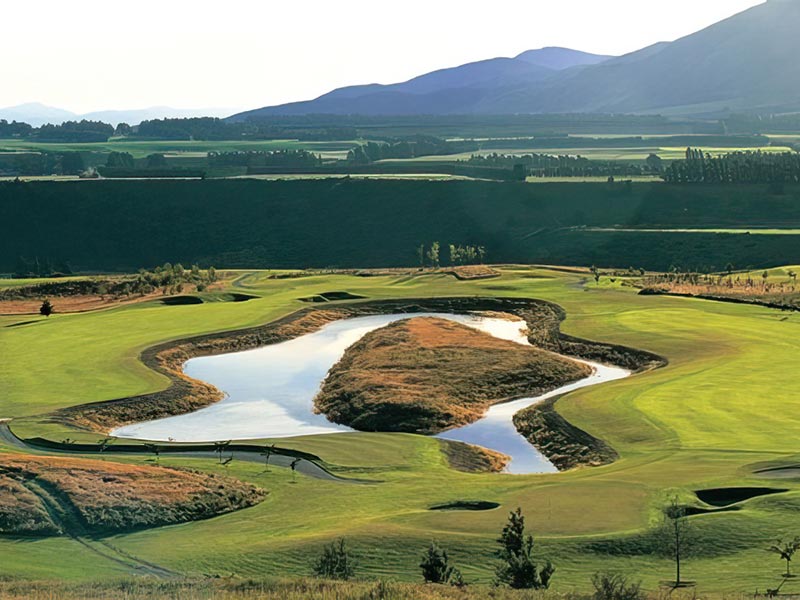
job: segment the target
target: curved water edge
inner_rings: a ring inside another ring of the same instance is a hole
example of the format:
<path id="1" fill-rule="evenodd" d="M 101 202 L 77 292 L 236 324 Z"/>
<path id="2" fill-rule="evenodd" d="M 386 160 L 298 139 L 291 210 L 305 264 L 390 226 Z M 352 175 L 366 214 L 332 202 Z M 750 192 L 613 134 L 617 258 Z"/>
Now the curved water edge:
<path id="1" fill-rule="evenodd" d="M 534 446 L 518 432 L 513 422 L 514 415 L 527 408 L 558 396 L 587 387 L 625 378 L 631 375 L 630 371 L 617 367 L 613 367 L 570 357 L 592 368 L 592 374 L 588 377 L 536 397 L 524 398 L 492 406 L 480 420 L 468 425 L 441 433 L 437 437 L 485 447 L 499 451 L 511 457 L 511 461 L 507 464 L 505 472 L 514 474 L 555 473 L 559 470 Z"/>
<path id="2" fill-rule="evenodd" d="M 122 438 L 156 441 L 199 442 L 291 437 L 355 431 L 348 427 L 330 422 L 325 416 L 313 413 L 313 400 L 329 370 L 339 361 L 346 350 L 369 332 L 399 320 L 425 316 L 448 319 L 486 332 L 496 337 L 528 345 L 525 321 L 470 315 L 431 312 L 376 315 L 335 321 L 315 332 L 286 341 L 246 351 L 190 359 L 184 366 L 185 374 L 209 383 L 226 393 L 223 400 L 192 413 L 124 426 L 112 431 L 111 435 Z M 537 397 L 525 398 L 491 407 L 485 416 L 476 423 L 442 433 L 438 437 L 466 442 L 499 451 L 511 457 L 508 473 L 538 473 L 555 472 L 556 468 L 516 431 L 512 419 L 515 413 L 538 402 L 584 387 L 626 377 L 631 373 L 623 369 L 581 361 L 593 367 L 592 376 Z"/>

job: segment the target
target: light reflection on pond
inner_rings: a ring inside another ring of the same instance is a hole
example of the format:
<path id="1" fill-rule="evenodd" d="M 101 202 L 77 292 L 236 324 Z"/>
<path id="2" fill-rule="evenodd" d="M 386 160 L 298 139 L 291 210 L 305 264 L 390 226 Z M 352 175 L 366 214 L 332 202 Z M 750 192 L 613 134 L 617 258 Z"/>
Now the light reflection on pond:
<path id="1" fill-rule="evenodd" d="M 223 400 L 193 413 L 125 426 L 110 432 L 118 437 L 163 441 L 196 442 L 288 437 L 354 431 L 348 427 L 331 423 L 325 416 L 313 413 L 313 400 L 329 370 L 335 365 L 349 347 L 368 333 L 395 321 L 419 316 L 434 316 L 462 323 L 501 338 L 527 345 L 523 322 L 491 317 L 435 313 L 416 313 L 371 316 L 335 321 L 315 332 L 287 341 L 247 351 L 192 359 L 185 364 L 185 374 L 216 386 L 227 394 Z M 476 423 L 443 433 L 440 437 L 481 445 L 510 455 L 513 459 L 509 471 L 517 473 L 550 472 L 556 470 L 539 452 L 517 433 L 511 420 L 514 413 L 544 398 L 525 399 L 492 407 L 485 417 Z M 589 378 L 555 391 L 551 395 L 626 376 L 627 371 L 593 364 L 596 372 Z"/>

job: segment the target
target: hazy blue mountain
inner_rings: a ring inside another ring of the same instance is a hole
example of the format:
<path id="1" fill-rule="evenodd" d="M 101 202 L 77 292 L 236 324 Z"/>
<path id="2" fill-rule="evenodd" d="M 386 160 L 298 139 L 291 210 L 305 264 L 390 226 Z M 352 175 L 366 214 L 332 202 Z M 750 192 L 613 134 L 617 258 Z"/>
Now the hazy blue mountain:
<path id="1" fill-rule="evenodd" d="M 494 114 L 592 112 L 612 113 L 717 114 L 732 110 L 758 109 L 775 112 L 800 110 L 800 35 L 796 32 L 800 19 L 800 0 L 771 0 L 674 42 L 656 44 L 621 57 L 610 58 L 562 48 L 547 48 L 525 52 L 513 59 L 494 59 L 430 73 L 401 84 L 358 86 L 336 90 L 315 100 L 255 110 L 231 117 L 236 120 L 253 115 L 326 113 L 335 114 Z"/>
<path id="2" fill-rule="evenodd" d="M 771 0 L 672 43 L 652 46 L 632 54 L 550 80 L 543 85 L 524 84 L 513 89 L 498 90 L 475 107 L 476 112 L 656 112 L 679 114 L 715 113 L 729 109 L 797 110 L 800 106 L 800 38 L 796 33 L 800 20 L 800 2 L 793 0 Z"/>
<path id="3" fill-rule="evenodd" d="M 39 103 L 27 103 L 25 104 L 4 108 L 0 108 L 0 119 L 4 119 L 10 122 L 15 121 L 24 122 L 37 127 L 47 123 L 61 123 L 61 122 L 74 119 L 77 115 L 69 111 L 44 105 Z"/>
<path id="4" fill-rule="evenodd" d="M 614 57 L 603 55 L 598 55 L 561 47 L 547 47 L 536 50 L 529 50 L 518 55 L 515 58 L 535 65 L 554 70 L 559 71 L 578 66 L 584 66 L 598 64 L 610 59 Z"/>
<path id="5" fill-rule="evenodd" d="M 235 115 L 232 120 L 240 120 L 252 115 L 325 113 L 332 114 L 358 113 L 363 114 L 403 114 L 472 112 L 472 107 L 496 90 L 522 84 L 540 82 L 553 76 L 560 70 L 583 64 L 594 64 L 608 58 L 596 55 L 560 48 L 546 48 L 539 50 L 531 50 L 515 58 L 495 58 L 431 72 L 401 83 L 387 85 L 373 84 L 340 88 L 311 101 L 291 103 Z"/>
<path id="6" fill-rule="evenodd" d="M 0 109 L 0 119 L 4 119 L 10 122 L 15 120 L 20 122 L 24 122 L 37 127 L 47 123 L 60 124 L 65 121 L 84 119 L 109 123 L 115 126 L 122 121 L 135 126 L 144 120 L 162 118 L 174 118 L 207 116 L 224 117 L 231 114 L 232 110 L 223 108 L 203 109 L 177 109 L 163 106 L 129 110 L 111 110 L 80 114 L 57 108 L 51 107 L 38 103 L 30 103 L 22 105 Z"/>

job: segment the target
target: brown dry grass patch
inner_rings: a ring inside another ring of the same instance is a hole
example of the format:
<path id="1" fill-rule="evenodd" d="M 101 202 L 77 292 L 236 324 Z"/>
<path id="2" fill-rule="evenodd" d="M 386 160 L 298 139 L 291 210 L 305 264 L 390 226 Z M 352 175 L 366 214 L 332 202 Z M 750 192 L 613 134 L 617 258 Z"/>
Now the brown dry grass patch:
<path id="1" fill-rule="evenodd" d="M 2 455 L 0 466 L 0 532 L 20 535 L 122 531 L 177 523 L 206 518 L 254 505 L 264 499 L 264 492 L 256 487 L 231 478 L 191 471 L 149 466 L 142 466 L 68 457 L 45 457 L 22 455 Z"/>

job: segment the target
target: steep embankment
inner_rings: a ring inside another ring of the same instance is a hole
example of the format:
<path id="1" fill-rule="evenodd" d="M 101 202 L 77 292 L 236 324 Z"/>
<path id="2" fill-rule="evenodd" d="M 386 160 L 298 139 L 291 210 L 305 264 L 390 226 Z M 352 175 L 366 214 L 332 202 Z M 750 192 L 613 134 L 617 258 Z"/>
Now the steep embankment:
<path id="1" fill-rule="evenodd" d="M 208 518 L 254 505 L 262 501 L 265 493 L 258 488 L 234 479 L 175 469 L 136 466 L 93 460 L 20 455 L 3 455 L 0 467 L 0 533 L 23 535 L 78 535 L 132 530 Z"/>
<path id="2" fill-rule="evenodd" d="M 535 396 L 592 374 L 589 367 L 540 349 L 500 339 L 460 324 L 436 318 L 421 317 L 396 322 L 368 334 L 346 352 L 342 359 L 329 373 L 315 402 L 317 410 L 327 415 L 332 421 L 367 431 L 388 431 L 432 434 L 478 420 L 493 403 L 524 395 Z"/>

